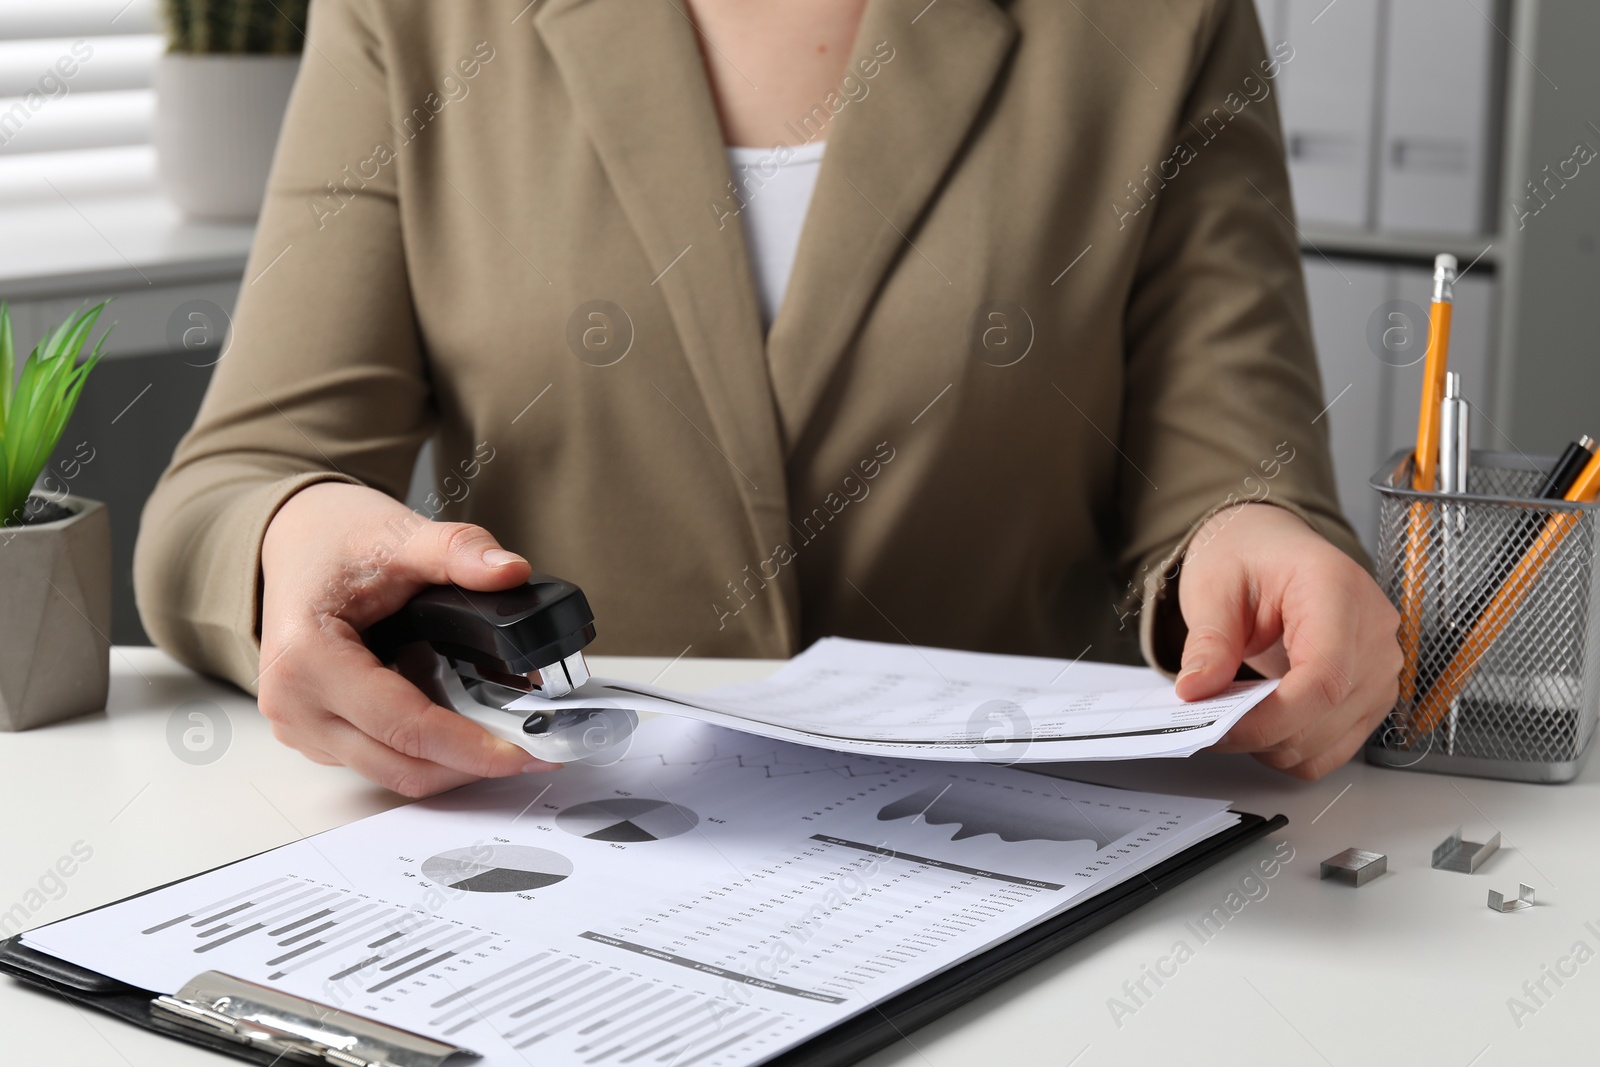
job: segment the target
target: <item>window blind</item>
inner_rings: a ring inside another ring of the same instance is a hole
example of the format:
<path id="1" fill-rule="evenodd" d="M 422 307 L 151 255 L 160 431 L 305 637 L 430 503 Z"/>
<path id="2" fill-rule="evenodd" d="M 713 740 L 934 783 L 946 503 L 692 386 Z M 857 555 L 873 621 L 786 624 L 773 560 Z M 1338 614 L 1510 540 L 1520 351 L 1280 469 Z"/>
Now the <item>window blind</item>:
<path id="1" fill-rule="evenodd" d="M 166 42 L 160 30 L 157 0 L 0 0 L 0 204 L 94 192 L 143 191 L 153 187 L 155 166 L 150 140 L 154 114 L 153 71 Z"/>

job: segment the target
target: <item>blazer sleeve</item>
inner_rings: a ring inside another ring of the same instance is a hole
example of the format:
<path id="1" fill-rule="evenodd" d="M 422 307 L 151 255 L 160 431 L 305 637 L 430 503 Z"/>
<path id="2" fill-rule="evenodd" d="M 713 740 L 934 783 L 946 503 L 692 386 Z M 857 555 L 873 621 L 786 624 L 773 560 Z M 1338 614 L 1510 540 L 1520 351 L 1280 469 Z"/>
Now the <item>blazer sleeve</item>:
<path id="1" fill-rule="evenodd" d="M 218 363 L 198 417 L 144 509 L 135 559 L 135 592 L 143 623 L 154 641 L 187 665 L 254 690 L 259 668 L 260 549 L 267 525 L 294 492 L 323 480 L 364 484 L 403 497 L 419 449 L 434 427 L 434 417 L 405 265 L 394 165 L 381 165 L 350 182 L 348 169 L 374 158 L 374 146 L 393 139 L 381 43 L 358 0 L 319 0 L 312 7 L 302 68 L 292 94 L 255 240 L 244 274 L 229 346 Z"/>
<path id="2" fill-rule="evenodd" d="M 1216 511 L 1243 500 L 1266 502 L 1288 509 L 1364 566 L 1367 559 L 1337 502 L 1323 409 L 1276 100 L 1276 74 L 1285 53 L 1268 57 L 1251 0 L 1221 0 L 1208 34 L 1198 41 L 1195 74 L 1171 135 L 1176 155 L 1159 176 L 1172 176 L 1157 193 L 1125 317 L 1126 375 L 1123 450 L 1134 469 L 1120 484 L 1121 567 L 1131 575 L 1144 656 L 1152 666 L 1174 671 L 1186 631 L 1169 595 L 1193 531 Z"/>

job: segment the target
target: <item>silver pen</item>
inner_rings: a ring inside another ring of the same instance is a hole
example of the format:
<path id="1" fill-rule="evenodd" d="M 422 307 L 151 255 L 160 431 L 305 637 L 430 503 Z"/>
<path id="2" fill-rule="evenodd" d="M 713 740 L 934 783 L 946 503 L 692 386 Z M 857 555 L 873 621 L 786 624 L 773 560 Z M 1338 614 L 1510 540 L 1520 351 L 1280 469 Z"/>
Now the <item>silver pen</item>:
<path id="1" fill-rule="evenodd" d="M 1442 493 L 1463 493 L 1467 491 L 1470 409 L 1461 392 L 1460 374 L 1449 371 L 1446 375 L 1444 395 L 1441 402 L 1440 421 L 1439 488 Z"/>
<path id="2" fill-rule="evenodd" d="M 1466 493 L 1469 459 L 1470 407 L 1462 396 L 1460 374 L 1450 371 L 1445 378 L 1444 396 L 1441 402 L 1438 483 L 1441 494 L 1452 495 Z M 1441 516 L 1440 547 L 1443 554 L 1444 580 L 1441 584 L 1442 615 L 1446 629 L 1454 631 L 1466 622 L 1456 618 L 1455 604 L 1464 568 L 1460 555 L 1467 547 L 1467 540 L 1459 535 L 1464 532 L 1467 507 L 1444 504 Z M 1458 716 L 1458 700 L 1451 703 L 1447 721 L 1446 752 L 1453 754 Z"/>

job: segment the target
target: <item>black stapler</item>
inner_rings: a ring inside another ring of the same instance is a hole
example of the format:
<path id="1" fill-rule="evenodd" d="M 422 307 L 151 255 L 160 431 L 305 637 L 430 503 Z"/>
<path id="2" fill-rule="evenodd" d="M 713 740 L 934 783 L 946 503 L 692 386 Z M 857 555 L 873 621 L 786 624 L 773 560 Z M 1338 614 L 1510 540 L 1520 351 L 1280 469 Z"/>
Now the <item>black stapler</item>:
<path id="1" fill-rule="evenodd" d="M 542 710 L 527 714 L 503 710 L 506 704 L 528 693 L 552 699 L 572 696 L 590 677 L 582 651 L 596 636 L 593 612 L 582 590 L 573 583 L 537 573 L 524 585 L 498 592 L 476 592 L 452 585 L 431 586 L 419 593 L 397 613 L 371 626 L 363 636 L 367 645 L 385 664 L 394 664 L 416 646 L 427 646 L 435 655 L 423 688 L 438 702 L 474 720 L 494 734 L 549 762 L 601 761 L 600 756 L 618 757 L 638 720 L 631 710 L 603 706 Z"/>

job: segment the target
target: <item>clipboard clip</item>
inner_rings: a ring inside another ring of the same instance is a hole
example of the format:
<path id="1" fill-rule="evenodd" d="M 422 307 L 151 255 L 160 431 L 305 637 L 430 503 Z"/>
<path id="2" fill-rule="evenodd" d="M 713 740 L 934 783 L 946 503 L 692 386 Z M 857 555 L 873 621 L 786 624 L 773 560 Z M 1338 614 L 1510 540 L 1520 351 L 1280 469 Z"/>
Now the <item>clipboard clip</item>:
<path id="1" fill-rule="evenodd" d="M 477 1057 L 478 1053 L 215 971 L 206 971 L 193 978 L 176 994 L 162 995 L 151 1002 L 152 1014 L 159 1019 L 249 1045 L 294 1062 L 321 1063 L 342 1067 L 440 1067 L 455 1054 Z"/>
<path id="2" fill-rule="evenodd" d="M 384 664 L 396 664 L 422 646 L 436 654 L 426 665 L 408 659 L 409 675 L 434 699 L 537 757 L 555 763 L 584 761 L 611 752 L 627 741 L 638 721 L 635 712 L 611 707 L 568 708 L 522 714 L 503 711 L 505 704 L 530 693 L 550 699 L 572 696 L 590 677 L 582 651 L 595 639 L 594 613 L 579 586 L 549 575 L 535 574 L 526 584 L 498 592 L 471 591 L 454 585 L 435 585 L 422 590 L 396 613 L 365 630 L 363 641 Z"/>

